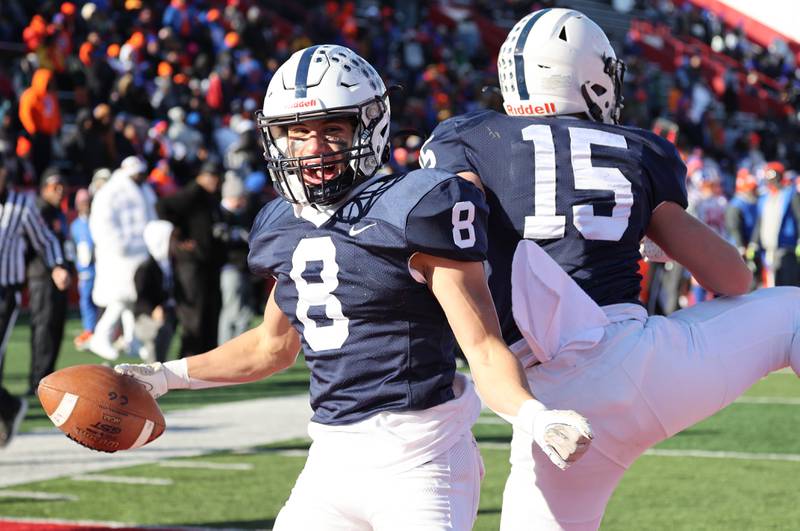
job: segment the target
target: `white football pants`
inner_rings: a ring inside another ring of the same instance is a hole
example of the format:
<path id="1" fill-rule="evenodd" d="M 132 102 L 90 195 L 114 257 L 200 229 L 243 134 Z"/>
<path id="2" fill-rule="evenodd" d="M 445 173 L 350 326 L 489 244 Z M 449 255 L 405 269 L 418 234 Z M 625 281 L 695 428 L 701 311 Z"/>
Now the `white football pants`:
<path id="1" fill-rule="evenodd" d="M 471 530 L 477 514 L 483 465 L 472 432 L 467 432 L 451 448 L 425 464 L 399 474 L 384 474 L 368 469 L 355 469 L 327 459 L 315 459 L 313 448 L 288 500 L 278 515 L 274 527 L 275 531 L 441 531 L 447 530 L 464 531 Z"/>
<path id="2" fill-rule="evenodd" d="M 115 330 L 118 324 L 122 324 L 122 335 L 127 346 L 131 346 L 135 340 L 134 332 L 135 324 L 135 318 L 132 309 L 132 303 L 127 302 L 111 301 L 104 310 L 96 325 L 95 330 L 89 343 L 89 349 L 94 353 L 107 360 L 117 360 L 119 354 L 113 344 Z"/>
<path id="3" fill-rule="evenodd" d="M 763 376 L 790 365 L 797 374 L 800 367 L 800 289 L 792 287 L 765 288 L 744 296 L 711 300 L 669 315 L 648 317 L 644 309 L 636 304 L 621 304 L 604 307 L 604 334 L 596 342 L 572 341 L 570 337 L 589 338 L 585 330 L 575 330 L 575 323 L 588 322 L 590 329 L 603 319 L 570 287 L 563 290 L 565 297 L 555 304 L 545 295 L 545 304 L 536 304 L 536 295 L 563 281 L 564 272 L 535 244 L 518 248 L 514 266 L 514 314 L 525 336 L 538 334 L 533 351 L 544 349 L 541 357 L 553 359 L 525 369 L 534 395 L 551 409 L 574 409 L 589 419 L 595 436 L 588 454 L 564 472 L 556 468 L 526 434 L 515 430 L 511 447 L 511 470 L 504 493 L 501 521 L 502 531 L 566 529 L 571 530 L 597 530 L 609 499 L 625 470 L 648 448 L 726 407 Z M 560 337 L 546 338 L 538 320 L 556 324 L 546 332 Z M 553 312 L 561 312 L 566 319 L 553 319 Z M 557 345 L 547 353 L 547 345 Z"/>

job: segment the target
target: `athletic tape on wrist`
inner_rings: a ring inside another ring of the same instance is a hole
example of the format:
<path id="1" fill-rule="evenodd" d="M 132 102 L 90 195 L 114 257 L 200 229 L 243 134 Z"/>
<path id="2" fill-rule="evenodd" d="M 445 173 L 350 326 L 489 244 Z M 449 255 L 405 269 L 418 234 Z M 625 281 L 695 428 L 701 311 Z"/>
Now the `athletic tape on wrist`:
<path id="1" fill-rule="evenodd" d="M 167 378 L 167 384 L 169 389 L 203 389 L 233 385 L 239 382 L 228 382 L 210 381 L 193 378 L 189 376 L 187 359 L 183 358 L 184 359 L 174 360 L 163 363 L 163 367 Z"/>
<path id="2" fill-rule="evenodd" d="M 534 429 L 535 419 L 540 413 L 549 409 L 536 399 L 531 399 L 523 402 L 518 412 L 514 423 L 516 427 L 528 433 L 532 434 Z"/>

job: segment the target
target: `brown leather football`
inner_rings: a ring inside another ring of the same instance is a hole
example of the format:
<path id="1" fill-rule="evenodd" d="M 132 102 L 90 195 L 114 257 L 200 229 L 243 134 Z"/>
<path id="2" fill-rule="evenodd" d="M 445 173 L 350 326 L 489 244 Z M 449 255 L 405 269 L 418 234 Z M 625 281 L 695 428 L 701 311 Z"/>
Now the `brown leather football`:
<path id="1" fill-rule="evenodd" d="M 116 373 L 112 368 L 100 365 L 77 365 L 58 370 L 41 380 L 38 387 L 38 397 L 50 420 L 70 438 L 82 445 L 98 451 L 111 452 L 141 447 L 160 436 L 165 428 L 165 421 L 160 408 L 144 387 L 133 378 Z"/>

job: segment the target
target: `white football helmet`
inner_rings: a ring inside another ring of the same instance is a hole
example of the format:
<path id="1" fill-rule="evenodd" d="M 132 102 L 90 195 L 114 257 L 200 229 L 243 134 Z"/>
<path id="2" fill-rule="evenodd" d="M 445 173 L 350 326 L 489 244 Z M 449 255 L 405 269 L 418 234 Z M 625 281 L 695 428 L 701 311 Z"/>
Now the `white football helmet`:
<path id="1" fill-rule="evenodd" d="M 502 46 L 498 58 L 498 75 L 506 113 L 510 115 L 541 116 L 585 113 L 589 119 L 599 122 L 617 124 L 622 106 L 622 87 L 625 65 L 616 55 L 607 37 L 599 26 L 583 14 L 572 9 L 551 8 L 530 13 L 513 27 Z"/>
<path id="2" fill-rule="evenodd" d="M 348 48 L 336 45 L 319 45 L 297 51 L 277 70 L 267 89 L 262 110 L 256 112 L 257 125 L 261 134 L 267 166 L 276 190 L 289 201 L 296 204 L 328 205 L 337 201 L 356 184 L 373 175 L 388 158 L 390 107 L 386 88 L 381 78 L 370 64 Z M 287 130 L 289 125 L 334 116 L 352 118 L 354 125 L 354 135 L 351 147 L 323 155 L 296 157 L 291 155 L 288 148 Z M 335 177 L 318 184 L 307 184 L 303 179 L 303 170 L 315 170 L 339 162 L 347 159 L 347 169 Z"/>

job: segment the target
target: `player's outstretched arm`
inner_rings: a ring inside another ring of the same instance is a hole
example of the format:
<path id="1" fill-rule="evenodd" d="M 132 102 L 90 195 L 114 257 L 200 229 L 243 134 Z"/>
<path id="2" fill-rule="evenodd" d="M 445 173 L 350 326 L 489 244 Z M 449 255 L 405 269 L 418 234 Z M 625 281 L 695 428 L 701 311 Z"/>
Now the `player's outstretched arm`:
<path id="1" fill-rule="evenodd" d="M 515 425 L 531 434 L 540 447 L 556 465 L 563 469 L 581 457 L 588 449 L 592 436 L 591 428 L 584 417 L 573 411 L 549 410 L 534 398 L 529 389 L 525 375 L 516 357 L 508 349 L 502 339 L 498 320 L 487 284 L 482 262 L 460 262 L 419 253 L 412 258 L 412 267 L 423 274 L 431 290 L 444 310 L 455 336 L 468 360 L 473 378 L 481 396 L 490 408 L 499 413 L 515 417 Z"/>
<path id="2" fill-rule="evenodd" d="M 296 360 L 300 347 L 299 335 L 274 301 L 274 289 L 265 308 L 264 321 L 258 326 L 230 340 L 207 353 L 165 363 L 141 364 L 120 364 L 115 367 L 116 371 L 134 377 L 143 384 L 154 398 L 158 398 L 171 389 L 201 389 L 256 381 L 291 366 Z"/>
<path id="3" fill-rule="evenodd" d="M 726 241 L 706 225 L 688 213 L 676 203 L 663 202 L 654 210 L 646 235 L 655 242 L 664 252 L 689 270 L 702 287 L 721 295 L 739 295 L 749 292 L 752 280 L 752 273 L 735 247 Z"/>

